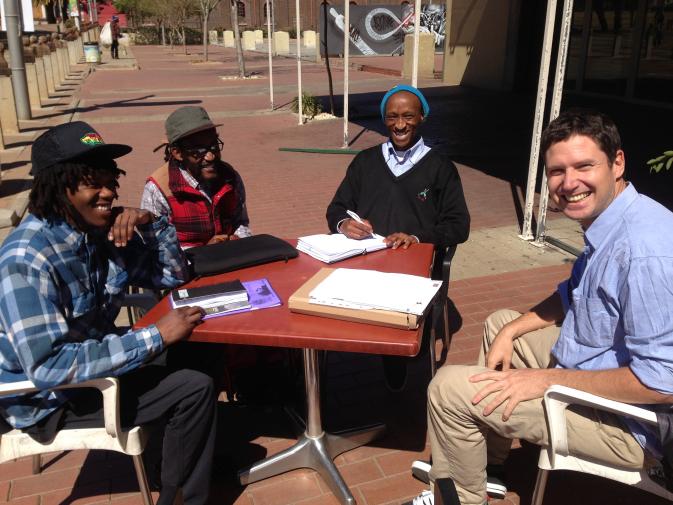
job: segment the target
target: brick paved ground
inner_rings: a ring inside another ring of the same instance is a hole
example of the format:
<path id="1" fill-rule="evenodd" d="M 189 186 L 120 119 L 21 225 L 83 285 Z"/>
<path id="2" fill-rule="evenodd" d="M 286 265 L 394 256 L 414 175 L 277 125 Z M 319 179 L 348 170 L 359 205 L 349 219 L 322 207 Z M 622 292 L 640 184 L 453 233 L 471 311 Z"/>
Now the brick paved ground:
<path id="1" fill-rule="evenodd" d="M 324 210 L 351 157 L 344 155 L 303 154 L 279 152 L 278 147 L 340 148 L 343 134 L 340 120 L 313 122 L 299 128 L 286 106 L 294 96 L 295 68 L 292 60 L 278 57 L 275 62 L 276 111 L 269 111 L 265 55 L 249 53 L 247 70 L 259 73 L 260 78 L 242 81 L 220 78 L 236 75 L 234 52 L 214 47 L 210 54 L 215 63 L 195 64 L 199 54 L 186 55 L 156 47 L 135 47 L 139 70 L 97 70 L 75 94 L 76 108 L 61 114 L 60 120 L 70 115 L 91 122 L 109 142 L 130 143 L 135 150 L 120 163 L 128 172 L 121 185 L 121 202 L 136 205 L 146 177 L 162 162 L 161 155 L 151 150 L 163 140 L 162 123 L 167 114 L 182 104 L 203 104 L 218 123 L 225 146 L 224 157 L 239 170 L 247 184 L 249 208 L 254 231 L 289 237 L 325 231 Z M 444 360 L 449 363 L 474 363 L 484 317 L 496 308 L 524 309 L 550 292 L 570 270 L 569 256 L 542 252 L 521 254 L 537 260 L 511 258 L 507 267 L 486 267 L 488 253 L 499 254 L 495 231 L 516 225 L 521 218 L 522 186 L 526 174 L 530 102 L 516 96 L 441 87 L 438 81 L 421 82 L 434 108 L 424 134 L 431 142 L 448 150 L 461 163 L 460 168 L 477 242 L 463 247 L 483 252 L 475 266 L 476 251 L 455 260 L 462 274 L 450 286 L 452 345 Z M 398 505 L 416 495 L 424 486 L 410 477 L 409 466 L 414 459 L 428 457 L 425 414 L 425 388 L 429 379 L 427 355 L 412 361 L 409 385 L 403 393 L 393 395 L 385 388 L 379 359 L 374 356 L 334 353 L 330 355 L 324 394 L 324 421 L 330 431 L 382 420 L 389 426 L 386 437 L 338 457 L 336 462 L 360 505 Z M 329 505 L 336 502 L 320 478 L 313 471 L 299 470 L 242 488 L 233 481 L 234 470 L 291 445 L 294 434 L 277 400 L 266 404 L 220 403 L 218 446 L 211 504 L 268 505 Z M 40 505 L 108 503 L 140 505 L 131 460 L 114 454 L 83 451 L 46 457 L 42 474 L 31 476 L 29 459 L 0 466 L 0 501 L 18 505 Z M 362 149 L 380 142 L 383 137 L 377 114 L 378 98 L 396 79 L 380 73 L 351 72 L 351 148 Z M 659 503 L 650 497 L 618 485 L 582 476 L 552 475 L 545 503 Z M 536 448 L 518 445 L 506 467 L 511 490 L 504 503 L 528 503 L 535 476 Z M 321 66 L 304 63 L 304 87 L 316 95 L 326 95 L 328 86 Z M 335 93 L 341 92 L 341 71 L 334 68 Z M 299 408 L 301 395 L 291 396 Z"/>

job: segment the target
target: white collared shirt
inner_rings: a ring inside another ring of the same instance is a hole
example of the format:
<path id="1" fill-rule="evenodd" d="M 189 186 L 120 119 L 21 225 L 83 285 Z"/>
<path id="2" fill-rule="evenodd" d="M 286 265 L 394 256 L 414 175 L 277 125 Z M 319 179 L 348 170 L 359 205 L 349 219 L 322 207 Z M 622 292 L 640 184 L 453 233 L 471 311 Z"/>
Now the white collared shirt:
<path id="1" fill-rule="evenodd" d="M 394 145 L 390 139 L 386 142 L 382 144 L 382 153 L 385 161 L 392 173 L 397 177 L 401 176 L 408 171 L 430 151 L 430 147 L 426 147 L 422 137 L 414 145 L 407 150 L 401 151 L 396 150 Z"/>

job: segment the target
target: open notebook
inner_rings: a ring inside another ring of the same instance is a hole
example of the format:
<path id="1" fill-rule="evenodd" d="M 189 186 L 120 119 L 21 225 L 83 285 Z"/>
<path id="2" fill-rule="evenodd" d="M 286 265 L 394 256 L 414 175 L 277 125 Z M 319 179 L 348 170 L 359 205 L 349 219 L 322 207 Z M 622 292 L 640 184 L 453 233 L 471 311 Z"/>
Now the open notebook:
<path id="1" fill-rule="evenodd" d="M 317 259 L 326 263 L 333 263 L 351 257 L 366 253 L 385 249 L 386 245 L 382 236 L 375 234 L 371 238 L 359 240 L 351 239 L 340 233 L 330 235 L 326 234 L 321 234 L 302 237 L 298 239 L 297 249 Z"/>

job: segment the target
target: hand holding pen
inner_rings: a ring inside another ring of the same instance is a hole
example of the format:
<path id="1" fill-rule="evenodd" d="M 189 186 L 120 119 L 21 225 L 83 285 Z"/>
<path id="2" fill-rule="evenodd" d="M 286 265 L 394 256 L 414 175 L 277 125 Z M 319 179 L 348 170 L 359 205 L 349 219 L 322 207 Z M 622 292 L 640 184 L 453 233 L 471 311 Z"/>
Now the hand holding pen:
<path id="1" fill-rule="evenodd" d="M 360 218 L 355 212 L 348 210 L 346 211 L 350 218 L 344 220 L 341 224 L 340 229 L 341 233 L 352 239 L 359 239 L 370 238 L 373 234 L 373 226 L 365 219 Z"/>

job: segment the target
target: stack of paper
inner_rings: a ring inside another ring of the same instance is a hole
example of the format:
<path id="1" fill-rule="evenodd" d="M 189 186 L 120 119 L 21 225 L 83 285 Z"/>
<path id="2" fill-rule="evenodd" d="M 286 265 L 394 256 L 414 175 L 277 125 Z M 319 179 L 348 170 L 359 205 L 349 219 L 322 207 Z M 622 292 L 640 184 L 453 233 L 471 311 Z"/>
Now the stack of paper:
<path id="1" fill-rule="evenodd" d="M 375 234 L 370 238 L 359 240 L 349 238 L 342 234 L 338 233 L 329 235 L 325 234 L 321 234 L 302 237 L 298 239 L 297 249 L 317 259 L 326 263 L 333 263 L 354 256 L 383 249 L 387 247 L 382 236 Z"/>
<path id="2" fill-rule="evenodd" d="M 248 292 L 240 281 L 234 281 L 192 288 L 183 288 L 172 291 L 171 300 L 173 307 L 194 306 L 198 306 L 204 309 L 207 317 L 233 311 L 249 308 L 251 307 Z"/>
<path id="3" fill-rule="evenodd" d="M 310 303 L 346 308 L 366 310 L 379 309 L 417 315 L 421 316 L 436 294 L 441 285 L 441 281 L 432 280 L 427 278 L 405 274 L 387 273 L 377 271 L 339 268 L 335 270 L 315 288 L 310 292 L 309 299 Z"/>

